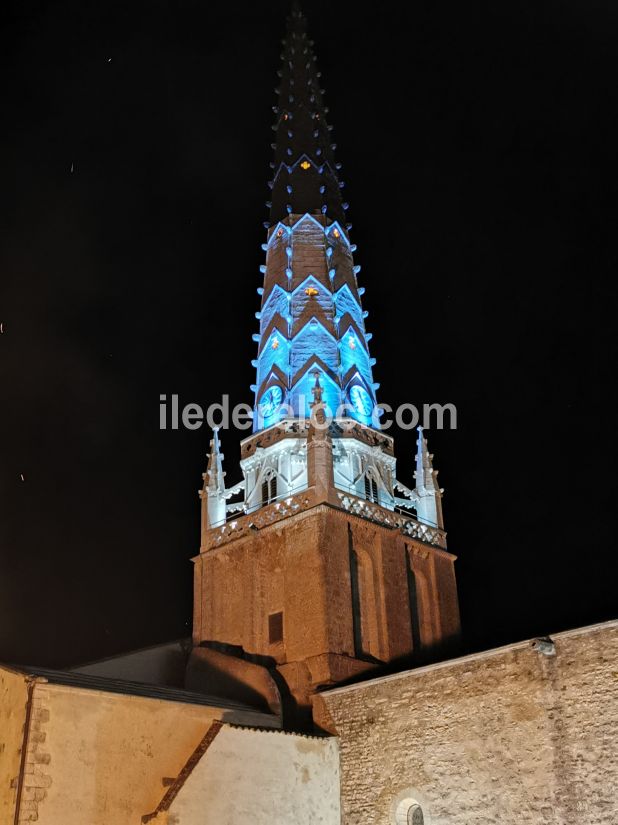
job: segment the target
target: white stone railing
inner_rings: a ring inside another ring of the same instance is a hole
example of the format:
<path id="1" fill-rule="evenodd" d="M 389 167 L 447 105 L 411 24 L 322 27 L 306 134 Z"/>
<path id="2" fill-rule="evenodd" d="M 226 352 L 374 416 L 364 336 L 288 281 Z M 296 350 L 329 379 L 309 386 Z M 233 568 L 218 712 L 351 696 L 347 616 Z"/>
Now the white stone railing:
<path id="1" fill-rule="evenodd" d="M 446 538 L 445 533 L 437 528 L 422 524 L 414 519 L 399 515 L 393 511 L 387 510 L 371 502 L 339 491 L 338 497 L 344 510 L 374 522 L 388 527 L 400 529 L 407 536 L 444 549 L 446 548 Z"/>
<path id="2" fill-rule="evenodd" d="M 224 524 L 209 530 L 208 549 L 212 549 L 244 536 L 251 531 L 258 530 L 309 509 L 316 503 L 312 489 L 307 489 L 294 495 L 290 495 L 248 514 L 230 519 Z M 340 491 L 337 494 L 342 509 L 347 512 L 392 529 L 399 529 L 406 536 L 443 549 L 447 548 L 445 532 L 384 508 L 371 502 Z"/>
<path id="3" fill-rule="evenodd" d="M 260 508 L 252 513 L 228 520 L 225 524 L 210 531 L 208 547 L 214 548 L 245 535 L 252 530 L 258 530 L 271 524 L 294 515 L 307 509 L 314 503 L 312 497 L 306 489 L 303 493 L 284 497 L 269 505 Z"/>

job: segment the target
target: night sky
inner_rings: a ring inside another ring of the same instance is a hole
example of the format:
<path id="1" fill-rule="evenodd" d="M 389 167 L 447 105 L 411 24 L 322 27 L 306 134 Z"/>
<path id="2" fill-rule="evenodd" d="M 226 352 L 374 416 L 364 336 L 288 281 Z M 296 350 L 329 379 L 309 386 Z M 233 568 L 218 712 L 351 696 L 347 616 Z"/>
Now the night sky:
<path id="1" fill-rule="evenodd" d="M 1 13 L 2 129 L 0 133 L 0 222 L 0 660 L 60 667 L 190 634 L 192 608 L 192 563 L 199 546 L 199 489 L 210 433 L 159 430 L 158 405 L 161 392 L 206 405 L 229 392 L 232 402 L 251 401 L 258 302 L 275 84 L 287 3 L 133 2 L 24 2 L 5 3 Z M 456 403 L 458 430 L 427 433 L 442 487 L 450 550 L 456 554 L 465 650 L 475 650 L 616 617 L 615 526 L 616 187 L 618 6 L 589 0 L 577 2 L 367 4 L 304 0 L 341 160 L 369 331 L 381 402 Z M 412 486 L 414 433 L 395 434 L 400 479 Z M 238 480 L 239 433 L 222 433 L 228 482 Z"/>

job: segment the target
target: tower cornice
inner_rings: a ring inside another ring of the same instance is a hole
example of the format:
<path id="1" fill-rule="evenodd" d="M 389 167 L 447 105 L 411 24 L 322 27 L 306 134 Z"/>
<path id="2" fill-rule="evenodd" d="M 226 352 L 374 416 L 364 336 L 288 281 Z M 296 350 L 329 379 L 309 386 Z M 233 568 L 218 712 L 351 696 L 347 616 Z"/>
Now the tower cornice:
<path id="1" fill-rule="evenodd" d="M 291 523 L 309 512 L 337 511 L 347 519 L 356 519 L 360 522 L 369 522 L 391 531 L 398 531 L 405 538 L 414 543 L 419 543 L 453 561 L 458 557 L 446 550 L 446 533 L 442 530 L 431 528 L 410 517 L 405 517 L 378 505 L 369 506 L 364 499 L 339 491 L 329 500 L 316 495 L 314 488 L 308 488 L 296 494 L 262 508 L 257 512 L 230 520 L 224 525 L 210 529 L 200 550 L 202 554 L 225 547 L 236 541 L 256 534 L 271 527 L 280 527 L 282 522 Z"/>

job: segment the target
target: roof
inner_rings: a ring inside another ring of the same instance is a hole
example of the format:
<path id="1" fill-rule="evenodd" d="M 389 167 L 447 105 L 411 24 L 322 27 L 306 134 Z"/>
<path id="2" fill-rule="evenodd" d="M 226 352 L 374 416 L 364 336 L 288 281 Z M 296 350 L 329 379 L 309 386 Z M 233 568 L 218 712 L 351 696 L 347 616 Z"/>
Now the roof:
<path id="1" fill-rule="evenodd" d="M 70 671 L 77 671 L 89 667 L 96 666 L 138 655 L 173 650 L 181 650 L 186 647 L 190 649 L 192 641 L 190 636 L 188 636 L 145 646 L 121 651 L 104 657 L 86 661 L 67 668 Z"/>
<path id="2" fill-rule="evenodd" d="M 39 678 L 51 684 L 96 691 L 155 699 L 159 700 L 214 707 L 230 710 L 248 712 L 267 718 L 277 718 L 273 715 L 259 710 L 247 705 L 215 696 L 187 691 L 182 689 L 89 675 L 73 671 L 62 671 L 32 666 L 8 665 L 12 670 L 34 678 Z"/>

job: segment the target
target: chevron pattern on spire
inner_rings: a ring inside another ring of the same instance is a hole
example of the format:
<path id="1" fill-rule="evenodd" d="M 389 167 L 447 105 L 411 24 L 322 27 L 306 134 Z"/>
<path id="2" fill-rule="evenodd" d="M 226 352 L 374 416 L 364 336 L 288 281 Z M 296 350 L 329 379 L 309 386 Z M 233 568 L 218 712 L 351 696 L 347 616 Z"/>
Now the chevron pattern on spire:
<path id="1" fill-rule="evenodd" d="M 269 231 L 261 310 L 257 313 L 261 331 L 253 337 L 258 343 L 258 355 L 253 363 L 257 371 L 257 381 L 253 388 L 256 394 L 255 429 L 264 429 L 284 418 L 309 416 L 316 368 L 320 373 L 323 400 L 333 416 L 339 412 L 340 417 L 350 417 L 368 426 L 376 426 L 374 415 L 377 385 L 373 382 L 372 368 L 375 362 L 370 356 L 365 321 L 350 244 L 346 235 L 337 223 L 328 223 L 328 218 L 306 214 L 289 216 Z"/>
<path id="2" fill-rule="evenodd" d="M 372 368 L 375 362 L 370 356 L 365 321 L 357 275 L 360 268 L 353 261 L 354 246 L 349 241 L 349 225 L 344 225 L 344 210 L 321 88 L 304 17 L 295 5 L 289 18 L 280 74 L 279 103 L 277 107 L 274 177 L 272 183 L 271 221 L 265 245 L 266 263 L 259 268 L 264 274 L 261 310 L 256 314 L 261 328 L 254 337 L 259 351 L 253 365 L 256 369 L 254 430 L 266 429 L 284 418 L 309 417 L 318 370 L 323 402 L 333 416 L 353 418 L 364 425 L 378 427 L 375 415 L 377 384 L 373 382 Z"/>

